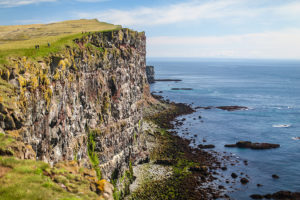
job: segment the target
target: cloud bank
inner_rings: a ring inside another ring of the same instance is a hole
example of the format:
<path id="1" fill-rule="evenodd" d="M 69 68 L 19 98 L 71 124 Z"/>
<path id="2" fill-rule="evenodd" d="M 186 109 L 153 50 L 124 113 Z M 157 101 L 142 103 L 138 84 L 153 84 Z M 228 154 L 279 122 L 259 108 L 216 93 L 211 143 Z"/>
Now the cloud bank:
<path id="1" fill-rule="evenodd" d="M 21 6 L 25 5 L 34 4 L 45 2 L 53 2 L 57 0 L 0 0 L 0 7 L 14 7 Z"/>
<path id="2" fill-rule="evenodd" d="M 273 32 L 268 32 L 252 34 L 231 35 L 227 36 L 209 37 L 152 37 L 148 38 L 148 53 L 149 57 L 172 57 L 210 57 L 233 58 L 256 58 L 291 59 L 299 59 L 300 45 L 300 29 L 291 29 L 293 30 L 288 30 Z"/>
<path id="3" fill-rule="evenodd" d="M 271 15 L 275 15 L 285 17 L 300 17 L 300 2 L 289 2 L 285 4 L 276 6 L 268 5 L 264 7 L 259 6 L 246 0 L 242 1 L 235 0 L 203 1 L 196 0 L 192 1 L 188 1 L 184 3 L 179 3 L 161 7 L 139 7 L 128 10 L 112 9 L 102 12 L 79 12 L 77 15 L 81 18 L 98 18 L 101 20 L 116 24 L 122 24 L 128 26 L 148 26 L 179 23 L 190 21 L 198 21 L 210 19 L 218 19 L 225 20 L 229 18 L 231 21 L 251 18 L 260 17 L 266 14 Z M 258 1 L 251 1 L 257 3 Z"/>

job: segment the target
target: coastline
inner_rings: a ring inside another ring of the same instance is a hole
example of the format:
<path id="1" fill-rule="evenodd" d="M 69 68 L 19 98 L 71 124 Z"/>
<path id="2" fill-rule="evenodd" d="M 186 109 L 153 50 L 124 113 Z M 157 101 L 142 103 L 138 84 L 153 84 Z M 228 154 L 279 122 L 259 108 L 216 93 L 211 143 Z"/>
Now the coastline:
<path id="1" fill-rule="evenodd" d="M 213 199 L 222 198 L 229 199 L 229 196 L 223 194 L 224 187 L 216 187 L 213 183 L 216 179 L 213 175 L 217 173 L 216 170 L 221 169 L 221 163 L 216 155 L 199 148 L 194 148 L 190 146 L 191 140 L 185 139 L 179 136 L 173 129 L 181 125 L 176 122 L 176 117 L 190 114 L 196 111 L 189 105 L 179 103 L 169 102 L 169 100 L 163 100 L 161 96 L 153 95 L 159 103 L 151 105 L 145 113 L 144 118 L 143 128 L 147 134 L 148 146 L 153 146 L 150 150 L 150 159 L 133 166 L 135 180 L 130 187 L 131 194 L 124 199 L 198 199 Z"/>

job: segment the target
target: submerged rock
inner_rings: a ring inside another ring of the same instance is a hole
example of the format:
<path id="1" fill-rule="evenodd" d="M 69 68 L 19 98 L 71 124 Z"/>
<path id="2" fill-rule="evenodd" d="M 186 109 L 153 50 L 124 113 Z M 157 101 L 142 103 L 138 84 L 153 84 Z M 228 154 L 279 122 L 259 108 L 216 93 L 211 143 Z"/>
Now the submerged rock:
<path id="1" fill-rule="evenodd" d="M 171 88 L 171 90 L 192 90 L 192 88 Z"/>
<path id="2" fill-rule="evenodd" d="M 244 148 L 256 149 L 258 150 L 262 149 L 266 149 L 279 148 L 280 146 L 279 144 L 263 143 L 253 143 L 249 141 L 240 141 L 235 144 L 227 144 L 223 146 L 227 147 L 231 147 Z"/>
<path id="3" fill-rule="evenodd" d="M 258 194 L 254 194 L 250 196 L 252 199 L 262 199 L 265 197 L 262 195 Z"/>
<path id="4" fill-rule="evenodd" d="M 218 106 L 220 107 L 215 107 L 222 110 L 230 111 L 241 110 L 247 110 L 248 108 L 244 106 Z"/>
<path id="5" fill-rule="evenodd" d="M 240 181 L 242 184 L 246 184 L 250 181 L 246 178 L 241 178 Z"/>
<path id="6" fill-rule="evenodd" d="M 233 178 L 237 178 L 239 176 L 235 173 L 232 173 L 231 176 Z"/>
<path id="7" fill-rule="evenodd" d="M 201 144 L 197 146 L 199 147 L 197 148 L 204 149 L 208 149 L 215 148 L 215 145 L 211 144 L 205 145 Z"/>
<path id="8" fill-rule="evenodd" d="M 254 194 L 250 196 L 253 199 L 262 199 L 266 198 L 267 199 L 283 199 L 288 200 L 286 199 L 290 200 L 292 199 L 296 200 L 300 199 L 300 192 L 281 191 L 277 192 L 273 194 L 259 195 L 261 194 Z"/>
<path id="9" fill-rule="evenodd" d="M 273 174 L 272 177 L 274 179 L 279 179 L 279 176 L 275 174 Z"/>

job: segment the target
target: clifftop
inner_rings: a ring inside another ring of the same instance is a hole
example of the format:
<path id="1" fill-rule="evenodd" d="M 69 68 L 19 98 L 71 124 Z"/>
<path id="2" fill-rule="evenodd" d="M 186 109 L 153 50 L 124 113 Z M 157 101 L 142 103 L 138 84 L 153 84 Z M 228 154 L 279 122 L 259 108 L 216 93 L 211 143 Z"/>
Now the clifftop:
<path id="1" fill-rule="evenodd" d="M 69 44 L 72 39 L 80 36 L 84 32 L 106 31 L 110 30 L 114 30 L 122 28 L 120 25 L 115 25 L 99 21 L 95 19 L 90 20 L 82 19 L 80 20 L 73 20 L 54 23 L 46 24 L 17 25 L 11 26 L 0 26 L 0 67 L 9 62 L 9 56 L 18 56 L 41 57 L 46 55 L 50 52 L 59 51 L 64 45 Z M 40 45 L 39 53 L 35 51 L 35 45 Z M 48 48 L 48 43 L 50 43 L 52 47 Z"/>

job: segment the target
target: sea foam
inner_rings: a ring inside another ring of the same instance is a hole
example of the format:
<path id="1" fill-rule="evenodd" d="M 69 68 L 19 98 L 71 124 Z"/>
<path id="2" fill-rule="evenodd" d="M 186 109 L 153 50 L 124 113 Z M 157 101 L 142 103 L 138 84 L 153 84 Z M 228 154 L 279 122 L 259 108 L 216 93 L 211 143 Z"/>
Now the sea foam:
<path id="1" fill-rule="evenodd" d="M 272 125 L 272 127 L 277 128 L 287 128 L 291 126 L 291 124 L 274 124 L 276 125 Z"/>

